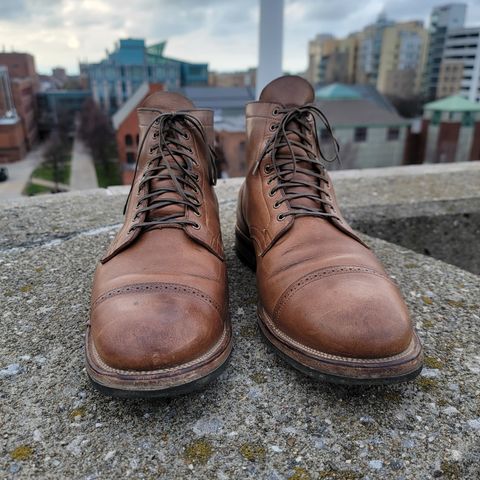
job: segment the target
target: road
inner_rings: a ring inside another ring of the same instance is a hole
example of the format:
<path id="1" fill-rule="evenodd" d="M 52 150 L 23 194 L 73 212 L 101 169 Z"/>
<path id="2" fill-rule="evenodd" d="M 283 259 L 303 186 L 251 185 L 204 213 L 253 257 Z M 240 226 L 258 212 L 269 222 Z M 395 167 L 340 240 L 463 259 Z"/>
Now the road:
<path id="1" fill-rule="evenodd" d="M 73 144 L 71 168 L 70 190 L 78 190 L 93 189 L 98 187 L 98 185 L 96 173 L 92 158 L 83 141 L 76 136 Z"/>
<path id="2" fill-rule="evenodd" d="M 17 162 L 5 164 L 1 164 L 0 167 L 7 167 L 9 176 L 8 180 L 4 182 L 0 182 L 0 200 L 3 200 L 17 198 L 22 196 L 22 192 L 32 172 L 35 168 L 43 159 L 43 154 L 45 147 L 45 143 L 36 146 L 29 152 L 23 160 Z"/>

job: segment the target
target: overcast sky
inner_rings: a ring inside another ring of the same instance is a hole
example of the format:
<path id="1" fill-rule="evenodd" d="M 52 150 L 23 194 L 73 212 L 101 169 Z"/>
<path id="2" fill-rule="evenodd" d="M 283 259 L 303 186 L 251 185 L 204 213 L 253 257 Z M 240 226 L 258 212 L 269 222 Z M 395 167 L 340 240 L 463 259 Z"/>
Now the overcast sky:
<path id="1" fill-rule="evenodd" d="M 212 70 L 233 71 L 256 65 L 257 56 L 258 0 L 27 0 L 0 0 L 0 45 L 7 50 L 25 51 L 34 54 L 38 71 L 48 73 L 53 66 L 65 66 L 70 73 L 77 73 L 79 59 L 95 62 L 103 59 L 106 49 L 112 50 L 116 39 L 127 37 L 145 38 L 149 44 L 168 39 L 167 55 L 191 61 L 208 62 Z M 307 63 L 307 41 L 318 33 L 331 33 L 341 37 L 374 21 L 380 12 L 384 11 L 388 17 L 399 21 L 417 19 L 427 22 L 432 7 L 448 2 L 436 0 L 285 0 L 284 69 L 293 72 L 305 70 Z M 467 0 L 467 26 L 480 26 L 480 0 Z"/>

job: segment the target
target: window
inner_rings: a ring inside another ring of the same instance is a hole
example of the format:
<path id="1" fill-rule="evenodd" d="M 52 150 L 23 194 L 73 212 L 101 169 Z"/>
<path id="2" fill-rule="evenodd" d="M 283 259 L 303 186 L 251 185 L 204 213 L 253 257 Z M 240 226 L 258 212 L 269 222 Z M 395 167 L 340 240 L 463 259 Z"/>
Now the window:
<path id="1" fill-rule="evenodd" d="M 125 144 L 129 146 L 133 145 L 133 140 L 132 135 L 128 134 L 126 135 L 125 136 Z"/>
<path id="2" fill-rule="evenodd" d="M 400 135 L 400 129 L 397 127 L 389 127 L 387 130 L 387 141 L 396 141 L 399 139 Z"/>
<path id="3" fill-rule="evenodd" d="M 473 126 L 474 122 L 472 112 L 464 112 L 462 120 L 462 125 L 465 126 Z"/>
<path id="4" fill-rule="evenodd" d="M 132 152 L 127 152 L 126 156 L 127 164 L 134 164 L 135 162 L 135 154 Z"/>
<path id="5" fill-rule="evenodd" d="M 432 117 L 432 122 L 431 120 L 432 125 L 438 125 L 440 122 L 441 116 L 441 112 L 439 111 L 434 111 Z"/>
<path id="6" fill-rule="evenodd" d="M 365 127 L 356 127 L 354 131 L 354 141 L 357 142 L 365 142 L 367 139 L 367 128 Z"/>

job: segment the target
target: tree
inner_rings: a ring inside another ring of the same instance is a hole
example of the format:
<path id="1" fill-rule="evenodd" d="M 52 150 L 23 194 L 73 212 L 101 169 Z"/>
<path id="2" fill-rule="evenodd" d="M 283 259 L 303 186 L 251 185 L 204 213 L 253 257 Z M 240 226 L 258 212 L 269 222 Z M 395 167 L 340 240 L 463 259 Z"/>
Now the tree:
<path id="1" fill-rule="evenodd" d="M 109 118 L 98 106 L 93 99 L 89 98 L 85 102 L 80 114 L 80 119 L 79 134 L 89 148 L 91 152 L 94 162 L 100 165 L 106 175 L 110 175 L 112 166 L 110 160 L 112 148 L 114 144 L 114 132 Z"/>

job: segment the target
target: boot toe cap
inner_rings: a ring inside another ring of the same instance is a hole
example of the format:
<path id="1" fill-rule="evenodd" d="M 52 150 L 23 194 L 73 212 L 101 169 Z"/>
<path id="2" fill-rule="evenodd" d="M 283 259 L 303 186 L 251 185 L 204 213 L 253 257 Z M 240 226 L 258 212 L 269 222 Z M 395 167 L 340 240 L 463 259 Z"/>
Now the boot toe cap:
<path id="1" fill-rule="evenodd" d="M 407 349 L 412 339 L 413 329 L 406 306 L 396 286 L 389 280 L 382 276 L 369 273 L 357 273 L 327 277 L 307 284 L 290 295 L 287 302 L 277 304 L 273 321 L 280 331 L 301 347 L 331 355 L 354 358 L 386 358 L 399 354 Z"/>
<path id="2" fill-rule="evenodd" d="M 224 324 L 221 312 L 207 295 L 191 295 L 191 290 L 178 287 L 177 290 L 126 293 L 106 299 L 92 309 L 91 326 L 91 334 L 96 351 L 102 362 L 111 369 L 126 371 L 149 371 L 187 366 L 191 362 L 197 362 L 213 348 L 221 338 L 224 331 Z"/>

